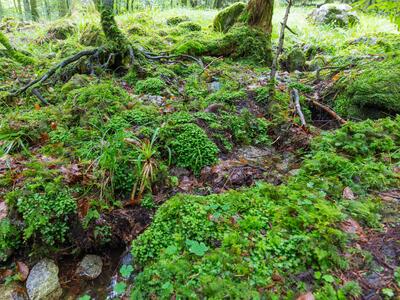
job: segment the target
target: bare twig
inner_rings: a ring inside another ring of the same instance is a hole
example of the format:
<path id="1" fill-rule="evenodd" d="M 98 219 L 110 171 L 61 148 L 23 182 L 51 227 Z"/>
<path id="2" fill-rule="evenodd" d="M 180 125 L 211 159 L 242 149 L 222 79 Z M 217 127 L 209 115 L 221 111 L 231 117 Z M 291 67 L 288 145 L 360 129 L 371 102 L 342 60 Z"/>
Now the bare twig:
<path id="1" fill-rule="evenodd" d="M 299 116 L 301 123 L 301 124 L 303 127 L 306 126 L 306 123 L 304 115 L 302 111 L 299 99 L 299 94 L 297 90 L 298 89 L 293 88 L 290 92 L 290 96 L 293 100 L 295 104 L 295 106 L 297 113 Z"/>

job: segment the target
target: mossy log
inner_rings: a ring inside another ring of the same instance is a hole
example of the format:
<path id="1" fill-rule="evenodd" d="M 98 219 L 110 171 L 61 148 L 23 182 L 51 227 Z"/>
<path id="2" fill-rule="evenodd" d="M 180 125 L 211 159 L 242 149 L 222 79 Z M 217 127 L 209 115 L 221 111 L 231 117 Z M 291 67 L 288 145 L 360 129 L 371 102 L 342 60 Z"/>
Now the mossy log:
<path id="1" fill-rule="evenodd" d="M 34 63 L 34 59 L 22 53 L 14 48 L 10 43 L 7 37 L 1 31 L 0 33 L 0 44 L 2 44 L 6 49 L 5 53 L 11 58 L 20 63 L 25 64 L 29 64 Z"/>

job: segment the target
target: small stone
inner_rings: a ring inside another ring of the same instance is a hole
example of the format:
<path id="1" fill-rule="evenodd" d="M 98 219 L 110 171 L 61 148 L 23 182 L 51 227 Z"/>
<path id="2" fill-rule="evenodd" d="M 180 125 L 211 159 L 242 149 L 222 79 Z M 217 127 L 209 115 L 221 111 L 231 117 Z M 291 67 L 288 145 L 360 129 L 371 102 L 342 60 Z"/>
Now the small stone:
<path id="1" fill-rule="evenodd" d="M 26 283 L 26 287 L 28 295 L 30 300 L 38 300 L 45 299 L 47 300 L 60 299 L 62 292 L 58 277 L 59 268 L 57 266 L 52 260 L 48 259 L 43 259 L 36 264 L 32 269 L 29 275 Z"/>
<path id="2" fill-rule="evenodd" d="M 101 258 L 99 256 L 95 255 L 86 255 L 83 259 L 79 264 L 76 273 L 86 279 L 92 280 L 96 278 L 101 274 L 102 270 L 103 263 Z"/>
<path id="3" fill-rule="evenodd" d="M 352 11 L 352 7 L 346 4 L 338 4 L 332 3 L 330 4 L 325 4 L 320 7 L 315 9 L 308 17 L 315 23 L 320 24 L 328 24 L 340 27 L 349 27 L 359 23 L 359 19 L 357 15 Z"/>

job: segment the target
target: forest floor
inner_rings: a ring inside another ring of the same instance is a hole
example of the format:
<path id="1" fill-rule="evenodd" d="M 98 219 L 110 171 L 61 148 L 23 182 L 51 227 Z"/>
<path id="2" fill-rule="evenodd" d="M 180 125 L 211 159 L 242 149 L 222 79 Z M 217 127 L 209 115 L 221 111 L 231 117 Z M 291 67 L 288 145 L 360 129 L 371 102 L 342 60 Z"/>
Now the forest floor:
<path id="1" fill-rule="evenodd" d="M 347 29 L 309 24 L 306 17 L 312 9 L 294 7 L 288 24 L 294 33 L 288 31 L 277 77 L 276 108 L 273 116 L 267 116 L 268 85 L 270 69 L 254 58 L 201 57 L 203 66 L 193 61 L 171 60 L 150 61 L 143 66 L 143 75 L 124 67 L 118 70 L 90 69 L 78 61 L 38 88 L 45 102 L 29 92 L 10 99 L 5 92 L 23 84 L 45 72 L 49 67 L 80 50 L 101 45 L 104 41 L 97 16 L 92 12 L 45 24 L 22 24 L 12 19 L 0 25 L 16 47 L 32 54 L 38 61 L 34 66 L 24 66 L 0 55 L 0 237 L 0 292 L 15 282 L 23 295 L 27 271 L 20 271 L 23 264 L 30 271 L 41 258 L 48 257 L 56 262 L 64 298 L 98 299 L 115 298 L 150 299 L 222 298 L 259 299 L 321 299 L 396 299 L 400 294 L 400 124 L 399 113 L 400 37 L 393 24 L 385 18 L 361 14 L 359 25 Z M 196 54 L 207 40 L 223 38 L 224 34 L 214 32 L 209 28 L 217 11 L 176 9 L 165 11 L 145 11 L 117 17 L 118 24 L 131 42 L 153 53 Z M 102 274 L 90 282 L 82 279 L 75 269 L 86 253 L 100 255 L 104 264 Z M 307 125 L 303 127 L 289 95 L 294 88 L 300 92 L 300 103 Z M 332 109 L 348 121 L 344 126 L 323 109 L 312 104 L 311 98 Z M 279 25 L 285 8 L 278 8 L 274 15 L 273 45 L 277 42 Z M 300 63 L 294 71 L 289 65 L 299 62 L 290 55 L 300 51 Z"/>

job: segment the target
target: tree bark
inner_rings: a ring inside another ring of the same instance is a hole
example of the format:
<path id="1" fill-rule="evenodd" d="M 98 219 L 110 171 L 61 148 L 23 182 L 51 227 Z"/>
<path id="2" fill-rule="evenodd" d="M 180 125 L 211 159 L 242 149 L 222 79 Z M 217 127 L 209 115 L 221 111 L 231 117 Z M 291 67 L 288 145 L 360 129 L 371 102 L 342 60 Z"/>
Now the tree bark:
<path id="1" fill-rule="evenodd" d="M 24 10 L 25 20 L 29 20 L 31 19 L 31 15 L 30 11 L 31 13 L 30 7 L 29 0 L 23 0 Z"/>
<path id="2" fill-rule="evenodd" d="M 38 21 L 39 19 L 39 15 L 37 7 L 37 0 L 30 0 L 31 16 L 33 21 Z"/>
<path id="3" fill-rule="evenodd" d="M 272 30 L 272 20 L 274 1 L 272 0 L 250 0 L 247 6 L 247 21 L 250 26 L 258 28 L 267 34 L 271 34 Z"/>
<path id="4" fill-rule="evenodd" d="M 68 5 L 66 0 L 59 0 L 58 8 L 59 12 L 59 17 L 65 17 L 68 13 Z"/>

